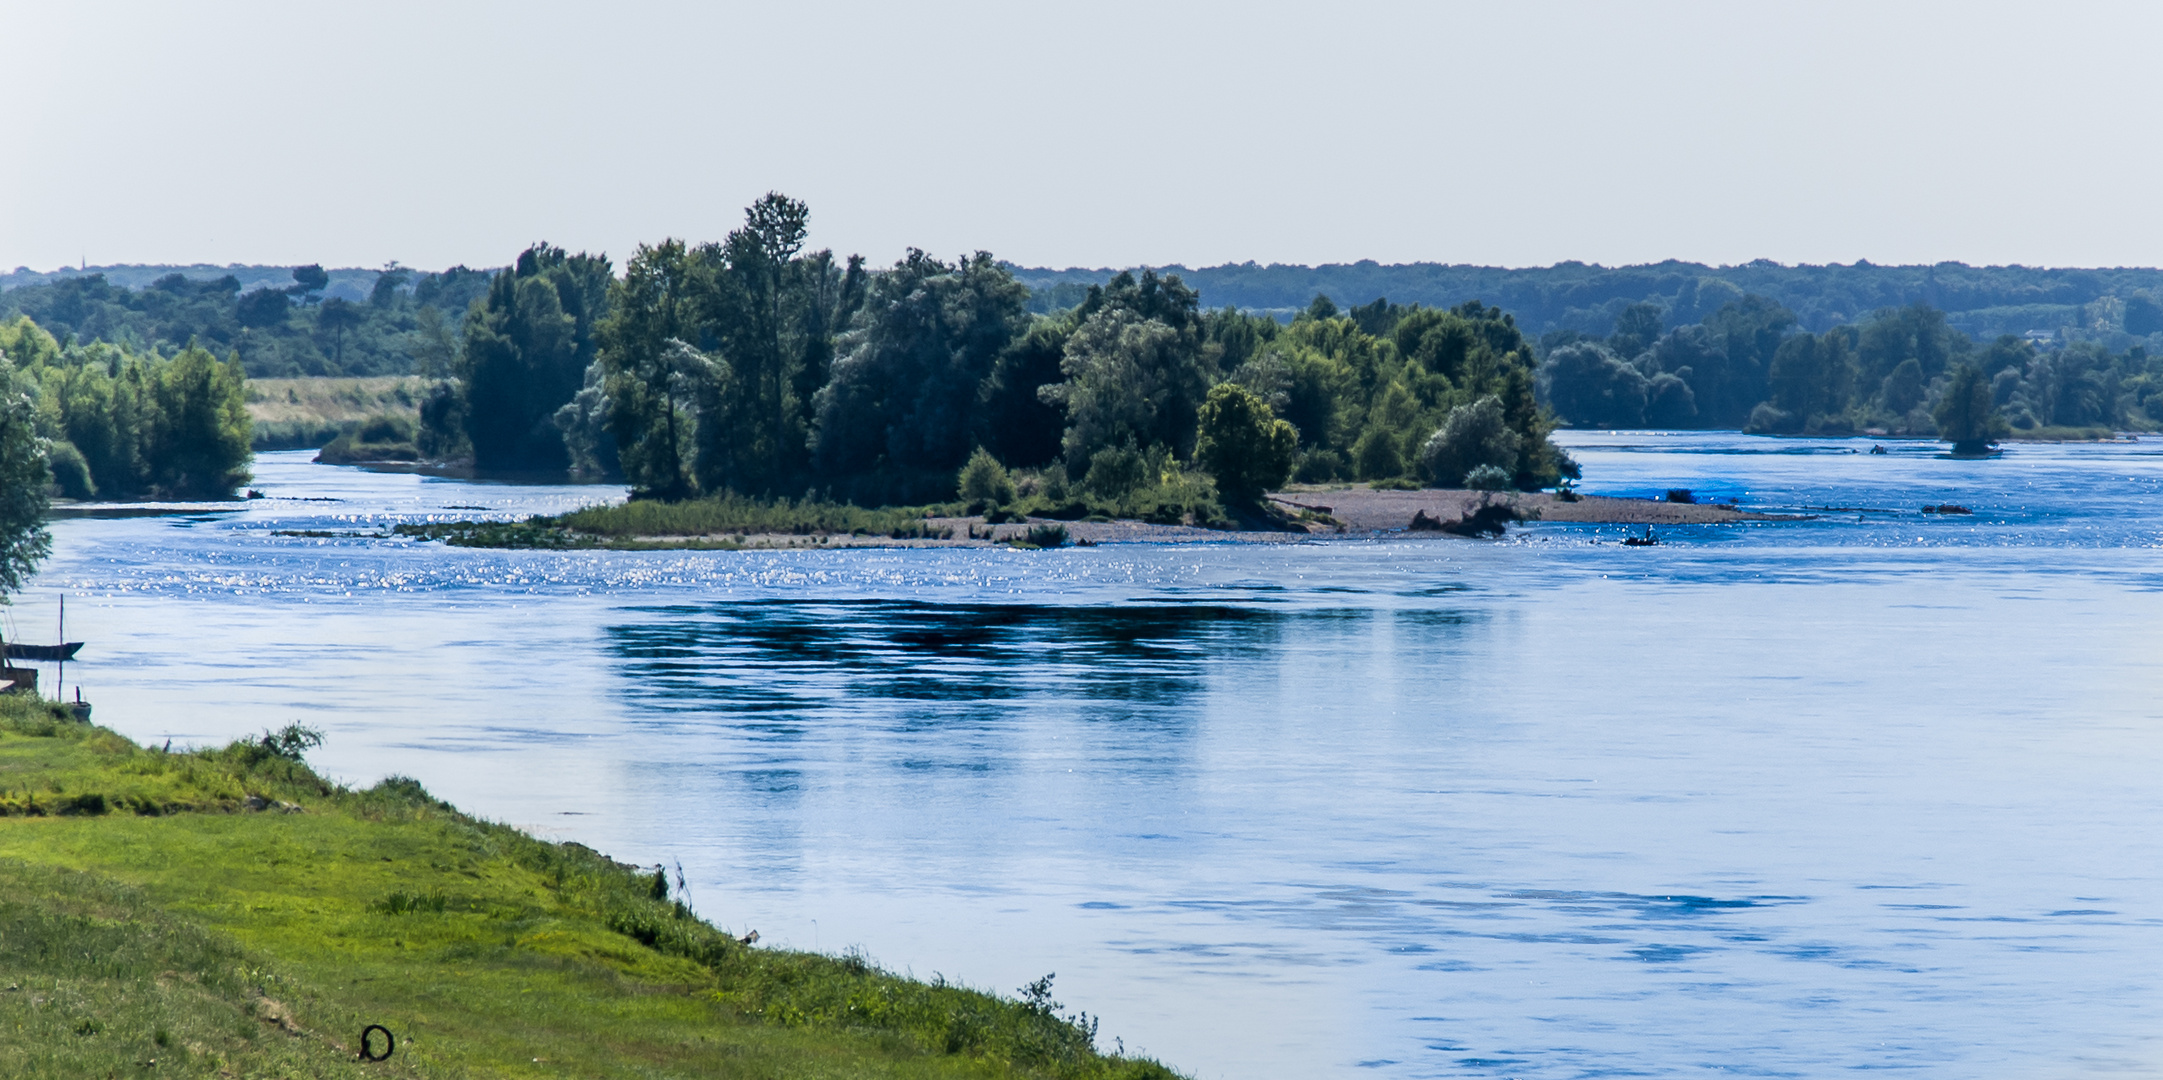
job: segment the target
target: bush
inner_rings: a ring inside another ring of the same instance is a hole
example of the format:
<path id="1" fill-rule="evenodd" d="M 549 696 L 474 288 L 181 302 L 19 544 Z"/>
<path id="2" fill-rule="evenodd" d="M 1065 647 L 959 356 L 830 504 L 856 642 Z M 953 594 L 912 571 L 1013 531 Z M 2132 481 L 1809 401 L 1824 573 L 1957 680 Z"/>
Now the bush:
<path id="1" fill-rule="evenodd" d="M 1352 450 L 1353 464 L 1356 475 L 1363 479 L 1378 480 L 1398 477 L 1404 472 L 1403 463 L 1393 434 L 1379 428 L 1371 428 L 1360 436 Z"/>
<path id="2" fill-rule="evenodd" d="M 1276 418 L 1270 406 L 1244 387 L 1224 382 L 1211 389 L 1200 410 L 1195 462 L 1214 476 L 1220 493 L 1230 499 L 1251 504 L 1270 488 L 1281 487 L 1290 474 L 1297 449 L 1298 434 L 1290 423 Z"/>
<path id="3" fill-rule="evenodd" d="M 1066 502 L 1070 496 L 1070 482 L 1066 468 L 1062 463 L 1054 462 L 1046 467 L 1038 474 L 1037 483 L 1038 492 L 1046 499 L 1055 502 Z"/>
<path id="4" fill-rule="evenodd" d="M 1302 456 L 1293 477 L 1301 483 L 1325 483 L 1341 479 L 1347 474 L 1347 464 L 1344 456 L 1333 450 L 1315 449 Z"/>
<path id="5" fill-rule="evenodd" d="M 320 731 L 297 724 L 290 724 L 278 731 L 265 733 L 260 740 L 261 746 L 269 755 L 286 760 L 297 762 L 302 760 L 306 751 L 321 746 L 325 738 Z"/>
<path id="6" fill-rule="evenodd" d="M 1482 491 L 1506 491 L 1512 487 L 1512 475 L 1506 470 L 1496 465 L 1484 464 L 1469 471 L 1464 478 L 1464 485 L 1467 489 Z"/>
<path id="7" fill-rule="evenodd" d="M 1803 426 L 1801 418 L 1768 402 L 1761 402 L 1751 412 L 1743 428 L 1745 434 L 1793 434 L 1801 431 Z"/>
<path id="8" fill-rule="evenodd" d="M 1441 427 L 1422 445 L 1418 463 L 1422 478 L 1434 483 L 1447 483 L 1463 477 L 1480 466 L 1491 466 L 1508 471 L 1513 477 L 1524 439 L 1509 426 L 1501 401 L 1497 396 L 1490 395 L 1452 409 Z"/>
<path id="9" fill-rule="evenodd" d="M 1065 544 L 1069 537 L 1067 527 L 1059 524 L 1041 524 L 1033 526 L 1025 533 L 1009 541 L 1014 547 L 1031 548 L 1056 548 Z"/>
<path id="10" fill-rule="evenodd" d="M 47 455 L 57 493 L 62 497 L 74 499 L 88 499 L 96 496 L 96 488 L 88 463 L 79 450 L 70 442 L 58 440 L 50 444 Z"/>
<path id="11" fill-rule="evenodd" d="M 1090 493 L 1108 499 L 1121 498 L 1141 487 L 1147 479 L 1148 461 L 1144 455 L 1130 446 L 1101 449 L 1091 456 L 1082 484 L 1083 488 Z"/>
<path id="12" fill-rule="evenodd" d="M 1014 502 L 1017 496 L 1015 484 L 1007 469 L 986 449 L 978 447 L 960 471 L 957 479 L 959 499 L 969 504 L 972 513 L 991 506 L 999 506 Z"/>
<path id="13" fill-rule="evenodd" d="M 406 417 L 388 414 L 376 414 L 354 425 L 322 448 L 317 460 L 327 463 L 338 464 L 377 461 L 417 461 L 423 456 L 416 440 L 418 433 L 413 421 Z"/>

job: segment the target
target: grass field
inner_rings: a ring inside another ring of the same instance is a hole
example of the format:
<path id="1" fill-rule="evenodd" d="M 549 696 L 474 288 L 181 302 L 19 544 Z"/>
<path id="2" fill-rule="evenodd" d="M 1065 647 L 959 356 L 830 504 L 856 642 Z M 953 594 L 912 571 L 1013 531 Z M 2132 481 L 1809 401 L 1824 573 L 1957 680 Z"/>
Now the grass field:
<path id="1" fill-rule="evenodd" d="M 393 416 L 416 422 L 425 381 L 412 375 L 359 378 L 250 379 L 247 384 L 247 407 L 254 425 L 253 448 L 260 450 L 323 447 L 349 426 L 374 416 Z"/>
<path id="2" fill-rule="evenodd" d="M 1176 1075 L 1157 1063 L 1098 1054 L 1090 1021 L 1052 1001 L 1043 986 L 1022 1000 L 895 976 L 856 956 L 837 957 L 746 947 L 670 899 L 666 879 L 575 845 L 557 845 L 462 814 L 403 779 L 356 791 L 325 783 L 294 755 L 297 743 L 238 743 L 216 750 L 165 753 L 11 696 L 0 700 L 0 1076 L 14 1077 L 939 1077 L 1156 1078 Z M 357 1061 L 361 1030 L 373 1022 L 396 1033 L 397 1054 L 380 1064 Z"/>

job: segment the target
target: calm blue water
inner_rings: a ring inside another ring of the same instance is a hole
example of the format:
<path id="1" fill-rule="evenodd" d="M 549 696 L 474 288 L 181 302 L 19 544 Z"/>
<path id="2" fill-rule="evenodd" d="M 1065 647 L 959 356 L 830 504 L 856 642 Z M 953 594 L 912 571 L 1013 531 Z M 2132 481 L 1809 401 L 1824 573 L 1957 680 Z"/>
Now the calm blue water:
<path id="1" fill-rule="evenodd" d="M 1403 539 L 1016 552 L 501 553 L 379 540 L 275 537 L 274 529 L 369 529 L 389 521 L 535 513 L 621 495 L 618 489 L 505 487 L 309 465 L 304 454 L 265 455 L 255 485 L 272 496 L 235 513 L 57 523 L 58 554 L 8 618 L 33 641 L 49 638 L 55 595 L 68 595 L 69 636 L 91 642 L 69 673 L 106 723 L 140 739 L 204 744 L 300 719 L 330 733 L 317 763 L 352 783 L 408 773 L 465 808 L 644 863 L 680 861 L 703 914 L 776 944 L 864 951 L 888 966 L 1005 990 L 1053 970 L 1059 999 L 1104 1016 L 1103 1032 L 1202 1077 L 1820 1076 L 1867 1069 L 1946 1078 L 2163 1073 L 2163 739 L 2163 444 L 2015 447 L 1998 461 L 1950 462 L 1924 444 L 1823 442 L 1651 434 L 1574 436 L 1589 492 L 1650 495 L 1677 486 L 1766 508 L 1842 507 L 1813 522 L 1671 530 L 1659 549 L 1620 548 L 1618 527 L 1532 525 L 1503 542 Z M 1968 518 L 1916 513 L 1944 501 L 1971 506 Z"/>

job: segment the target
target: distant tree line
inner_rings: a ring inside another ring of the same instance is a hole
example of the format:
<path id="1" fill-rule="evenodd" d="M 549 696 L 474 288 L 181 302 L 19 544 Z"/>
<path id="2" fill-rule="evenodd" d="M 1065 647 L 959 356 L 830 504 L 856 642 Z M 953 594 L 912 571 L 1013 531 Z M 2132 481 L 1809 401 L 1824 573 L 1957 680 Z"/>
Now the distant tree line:
<path id="1" fill-rule="evenodd" d="M 1475 302 L 1444 310 L 1379 303 L 1347 312 L 1321 299 L 1289 323 L 1227 309 L 1207 312 L 1180 278 L 1123 274 L 1079 292 L 1072 307 L 1033 314 L 1030 290 L 986 252 L 947 261 L 916 250 L 882 271 L 805 246 L 807 207 L 772 194 L 747 210 L 745 225 L 717 243 L 641 245 L 616 279 L 607 259 L 536 244 L 500 273 L 467 318 L 460 364 L 422 407 L 424 448 L 436 454 L 467 452 L 482 469 L 562 470 L 624 477 L 640 494 L 667 499 L 723 491 L 756 496 L 815 496 L 878 505 L 954 499 L 959 469 L 978 451 L 1056 491 L 1071 488 L 1107 497 L 1207 478 L 1233 499 L 1249 499 L 1290 477 L 1458 484 L 1483 465 L 1524 489 L 1553 484 L 1576 468 L 1547 438 L 1549 423 L 1535 396 L 1534 350 L 1507 314 Z"/>
<path id="2" fill-rule="evenodd" d="M 1950 326 L 1982 341 L 2008 333 L 2049 339 L 2058 344 L 2091 339 L 2119 353 L 2135 343 L 2163 351 L 2163 268 L 2058 269 L 1942 263 L 1931 265 L 1785 265 L 1765 259 L 1731 267 L 1672 261 L 1614 268 L 1569 261 L 1546 267 L 1509 268 L 1423 263 L 1384 265 L 1370 261 L 1317 266 L 1234 264 L 1202 268 L 1158 267 L 1159 274 L 1177 274 L 1212 307 L 1227 305 L 1289 318 L 1319 293 L 1353 306 L 1382 297 L 1444 308 L 1477 298 L 1511 311 L 1529 337 L 1566 329 L 1600 337 L 1632 304 L 1652 304 L 1664 310 L 1670 326 L 1697 323 L 1747 294 L 1766 297 L 1794 314 L 1799 328 L 1814 333 L 1861 321 L 1874 312 L 1920 304 L 1945 312 Z M 1079 291 L 1108 280 L 1117 270 L 1048 270 L 1015 267 L 1016 277 L 1033 289 L 1040 311 L 1070 305 Z"/>
<path id="3" fill-rule="evenodd" d="M 1664 310 L 1648 302 L 1625 307 L 1604 338 L 1564 329 L 1542 337 L 1541 396 L 1569 424 L 1598 427 L 1739 428 L 1753 433 L 1843 435 L 1865 432 L 1928 436 L 1941 434 L 1938 412 L 1957 376 L 1971 370 L 1988 391 L 1986 424 L 2008 432 L 2074 428 L 2155 429 L 2163 418 L 2163 360 L 2136 340 L 2117 352 L 2096 338 L 2044 349 L 2029 337 L 2007 334 L 1983 344 L 1952 327 L 1944 311 L 1920 304 L 1885 309 L 1814 334 L 1802 329 L 1795 314 L 1770 298 L 1744 295 L 1694 323 L 1669 328 Z"/>
<path id="4" fill-rule="evenodd" d="M 487 290 L 493 273 L 457 267 L 438 273 L 415 272 L 393 265 L 377 275 L 365 302 L 322 295 L 331 278 L 318 264 L 292 269 L 290 286 L 243 289 L 233 274 L 206 280 L 172 272 L 137 290 L 109 283 L 103 274 L 63 277 L 0 292 L 0 319 L 24 314 L 61 341 L 107 342 L 138 353 L 199 345 L 216 353 L 238 355 L 247 374 L 257 378 L 441 373 L 460 352 L 459 328 L 467 307 Z"/>
<path id="5" fill-rule="evenodd" d="M 249 480 L 250 420 L 245 405 L 245 380 L 237 357 L 221 361 L 203 347 L 137 352 L 109 343 L 63 344 L 24 316 L 0 324 L 0 389 L 0 414 L 20 398 L 37 440 L 39 464 L 59 493 L 72 498 L 225 498 Z M 0 465 L 13 453 L 6 415 L 0 415 Z M 4 544 L 0 542 L 0 590 L 6 589 Z"/>
<path id="6" fill-rule="evenodd" d="M 1918 304 L 1944 311 L 1949 326 L 1983 342 L 2010 333 L 2061 345 L 2091 340 L 2119 354 L 2135 343 L 2163 353 L 2163 270 L 2148 268 L 2065 269 L 1961 265 L 1783 265 L 1769 260 L 1719 267 L 1674 261 L 1614 268 L 1571 262 L 1532 268 L 1362 262 L 1316 266 L 1233 264 L 1203 268 L 1157 267 L 1157 277 L 1179 276 L 1207 309 L 1228 306 L 1289 321 L 1318 294 L 1352 307 L 1383 297 L 1443 310 L 1476 299 L 1511 312 L 1520 330 L 1534 338 L 1562 329 L 1600 337 L 1633 303 L 1659 306 L 1671 327 L 1697 323 L 1747 294 L 1766 297 L 1794 314 L 1798 328 L 1815 334 L 1861 321 L 1875 312 Z M 172 350 L 195 338 L 217 352 L 239 351 L 251 376 L 429 374 L 456 347 L 455 334 L 469 304 L 485 293 L 493 272 L 455 267 L 436 275 L 393 266 L 378 272 L 256 267 L 220 274 L 208 268 L 112 267 L 108 273 L 0 273 L 0 317 L 27 313 L 58 336 Z M 1090 286 L 1107 284 L 1118 270 L 1007 268 L 1029 290 L 1028 311 L 1048 315 L 1077 305 Z M 290 284 L 264 281 L 291 273 Z"/>

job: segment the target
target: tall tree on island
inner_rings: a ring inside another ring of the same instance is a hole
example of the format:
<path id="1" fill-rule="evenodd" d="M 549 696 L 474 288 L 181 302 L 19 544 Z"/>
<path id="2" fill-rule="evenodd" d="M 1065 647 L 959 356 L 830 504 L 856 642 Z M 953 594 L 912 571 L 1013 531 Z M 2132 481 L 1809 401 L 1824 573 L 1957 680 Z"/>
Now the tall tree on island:
<path id="1" fill-rule="evenodd" d="M 1978 368 L 1965 362 L 1953 366 L 1943 395 L 1933 414 L 1941 438 L 1952 441 L 1954 454 L 1973 455 L 1985 453 L 1996 438 L 2005 433 L 2006 423 L 1994 410 L 1991 383 Z"/>
<path id="2" fill-rule="evenodd" d="M 513 267 L 496 275 L 485 302 L 468 316 L 464 361 L 465 426 L 478 468 L 561 471 L 569 464 L 561 432 L 554 422 L 554 413 L 578 393 L 595 352 L 597 323 L 605 316 L 612 271 L 606 256 L 567 253 L 560 248 L 538 243 L 521 254 Z"/>
<path id="3" fill-rule="evenodd" d="M 692 249 L 672 238 L 655 245 L 640 245 L 627 264 L 600 332 L 606 423 L 616 442 L 618 466 L 639 497 L 680 500 L 696 490 L 692 463 L 698 389 L 685 362 L 703 339 L 714 286 L 710 249 Z"/>
<path id="4" fill-rule="evenodd" d="M 826 250 L 804 254 L 810 212 L 805 203 L 771 191 L 746 210 L 746 223 L 703 256 L 715 269 L 709 332 L 732 377 L 725 392 L 711 383 L 701 401 L 696 460 L 697 481 L 701 489 L 763 495 L 786 491 L 809 476 L 814 394 L 827 380 L 836 334 L 847 325 L 864 298 L 865 278 L 861 259 L 852 257 L 843 269 Z"/>

